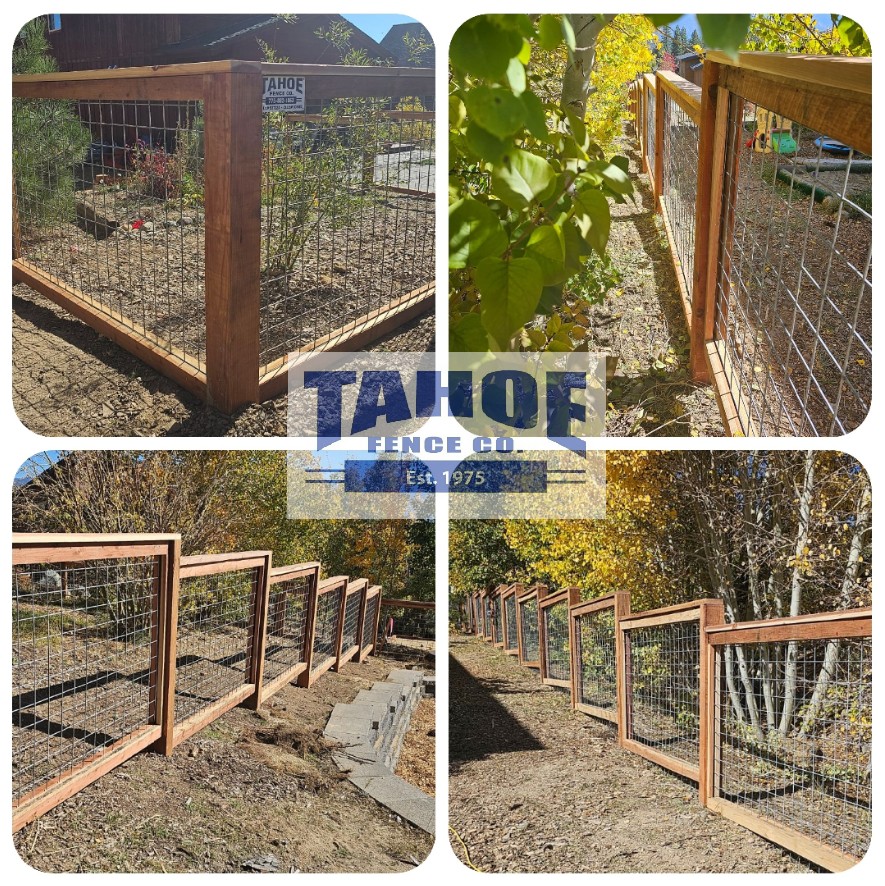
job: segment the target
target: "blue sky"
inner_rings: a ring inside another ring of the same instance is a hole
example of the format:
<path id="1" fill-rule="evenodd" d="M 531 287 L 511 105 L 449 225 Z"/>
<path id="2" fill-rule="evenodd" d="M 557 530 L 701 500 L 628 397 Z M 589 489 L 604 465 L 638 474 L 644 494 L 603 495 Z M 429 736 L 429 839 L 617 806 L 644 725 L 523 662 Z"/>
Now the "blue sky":
<path id="1" fill-rule="evenodd" d="M 392 25 L 416 21 L 412 17 L 401 15 L 371 14 L 342 14 L 342 17 L 348 20 L 378 42 L 386 35 Z"/>
<path id="2" fill-rule="evenodd" d="M 700 30 L 698 26 L 696 15 L 692 14 L 685 14 L 680 17 L 671 27 L 681 26 L 686 28 L 689 36 L 694 29 Z M 831 24 L 830 14 L 813 14 L 818 25 L 828 29 Z"/>

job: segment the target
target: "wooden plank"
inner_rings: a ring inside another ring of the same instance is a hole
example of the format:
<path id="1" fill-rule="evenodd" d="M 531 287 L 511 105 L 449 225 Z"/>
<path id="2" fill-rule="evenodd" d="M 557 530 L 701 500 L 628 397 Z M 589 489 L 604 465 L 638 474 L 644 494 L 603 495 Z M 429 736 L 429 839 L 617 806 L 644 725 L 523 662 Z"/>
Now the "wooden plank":
<path id="1" fill-rule="evenodd" d="M 94 546 L 74 545 L 63 547 L 52 545 L 41 546 L 37 545 L 22 549 L 13 546 L 12 565 L 77 562 L 86 560 L 135 558 L 146 558 L 166 554 L 166 544 L 150 545 L 99 545 Z"/>
<path id="2" fill-rule="evenodd" d="M 189 555 L 182 558 L 181 564 L 182 568 L 206 564 L 217 565 L 221 571 L 225 564 L 235 564 L 241 561 L 259 560 L 263 562 L 271 551 L 239 551 L 203 554 Z M 235 565 L 232 568 L 239 568 Z"/>
<path id="3" fill-rule="evenodd" d="M 814 624 L 824 622 L 849 622 L 857 620 L 872 620 L 872 607 L 859 607 L 854 609 L 836 610 L 826 612 L 789 616 L 761 621 L 751 621 L 714 625 L 708 628 L 709 633 L 724 633 L 739 634 L 744 631 L 751 631 L 760 627 L 772 627 Z"/>
<path id="4" fill-rule="evenodd" d="M 150 725 L 139 728 L 119 741 L 79 764 L 70 772 L 36 788 L 13 806 L 12 825 L 13 833 L 75 794 L 156 741 L 160 732 L 160 726 Z"/>
<path id="5" fill-rule="evenodd" d="M 379 629 L 381 613 L 381 608 L 380 601 L 382 588 L 379 586 L 378 588 L 379 604 L 376 608 L 374 631 L 372 635 L 373 639 L 372 649 L 373 653 L 377 648 L 377 640 Z"/>
<path id="6" fill-rule="evenodd" d="M 261 704 L 274 695 L 287 685 L 291 683 L 296 683 L 298 677 L 303 674 L 307 666 L 303 661 L 292 666 L 283 673 L 272 680 L 264 683 L 261 694 Z"/>
<path id="7" fill-rule="evenodd" d="M 616 670 L 618 713 L 618 742 L 621 747 L 626 747 L 626 743 L 632 736 L 632 666 L 629 634 L 621 630 L 619 623 L 616 632 Z"/>
<path id="8" fill-rule="evenodd" d="M 313 584 L 308 593 L 308 610 L 306 615 L 304 639 L 304 649 L 305 669 L 298 677 L 298 687 L 309 688 L 311 681 L 311 677 L 313 661 L 313 651 L 316 634 L 317 608 L 319 596 L 319 581 L 317 572 L 317 579 Z"/>
<path id="9" fill-rule="evenodd" d="M 705 345 L 705 352 L 709 373 L 709 377 L 712 384 L 716 401 L 724 427 L 727 436 L 745 436 L 736 405 L 728 382 L 728 378 L 718 350 L 717 343 L 709 340 Z"/>
<path id="10" fill-rule="evenodd" d="M 161 79 L 98 79 L 57 81 L 35 80 L 13 83 L 13 98 L 26 99 L 93 101 L 144 101 L 165 102 L 198 101 L 203 98 L 203 75 L 166 77 Z M 113 70 L 98 73 L 113 74 Z M 31 76 L 49 76 L 45 75 L 26 75 Z M 73 75 L 80 72 L 68 72 Z"/>
<path id="11" fill-rule="evenodd" d="M 844 90 L 863 95 L 872 96 L 872 58 L 866 58 L 762 52 L 740 52 L 736 61 L 721 51 L 708 51 L 706 59 L 729 68 L 749 72 L 763 73 L 779 79 L 789 81 L 801 87 L 809 85 L 821 86 L 831 90 Z"/>
<path id="12" fill-rule="evenodd" d="M 699 777 L 698 767 L 654 749 L 631 738 L 627 738 L 622 742 L 622 747 L 664 768 L 674 772 L 683 777 L 697 782 Z"/>
<path id="13" fill-rule="evenodd" d="M 237 71 L 260 71 L 262 63 L 246 61 L 223 60 L 216 61 L 149 66 L 140 66 L 32 74 L 17 74 L 13 76 L 13 95 L 16 95 L 16 88 L 21 85 L 35 83 L 55 83 L 107 81 L 114 80 L 143 79 L 154 80 L 186 76 L 201 77 L 207 74 Z"/>
<path id="14" fill-rule="evenodd" d="M 718 692 L 718 686 L 715 680 L 715 648 L 709 643 L 706 627 L 721 624 L 724 620 L 724 608 L 721 600 L 716 603 L 704 603 L 700 610 L 699 633 L 700 646 L 699 655 L 699 764 L 698 785 L 700 802 L 704 805 L 713 794 L 715 741 L 713 737 L 716 732 L 714 720 L 714 700 Z"/>
<path id="15" fill-rule="evenodd" d="M 692 317 L 691 296 L 686 284 L 683 266 L 678 253 L 676 241 L 674 236 L 666 207 L 663 200 L 660 205 L 662 218 L 673 264 L 682 307 L 687 329 L 691 332 Z"/>
<path id="16" fill-rule="evenodd" d="M 662 89 L 689 117 L 693 122 L 698 123 L 700 118 L 701 98 L 701 87 L 686 80 L 673 72 L 657 70 L 656 75 L 660 94 Z"/>
<path id="17" fill-rule="evenodd" d="M 266 561 L 266 556 L 254 555 L 247 558 L 229 561 L 207 562 L 192 565 L 184 563 L 190 558 L 182 558 L 181 578 L 186 579 L 207 575 L 221 574 L 261 567 Z"/>
<path id="18" fill-rule="evenodd" d="M 170 346 L 164 346 L 135 330 L 133 322 L 97 306 L 95 301 L 85 294 L 71 287 L 63 287 L 34 266 L 22 259 L 13 261 L 13 283 L 24 283 L 88 325 L 100 334 L 114 342 L 149 366 L 201 399 L 205 399 L 206 391 L 205 373 L 195 367 L 196 358 L 185 355 Z"/>
<path id="19" fill-rule="evenodd" d="M 255 581 L 253 587 L 253 627 L 246 666 L 249 681 L 255 686 L 253 693 L 243 703 L 248 709 L 257 710 L 261 705 L 263 680 L 265 665 L 270 587 L 269 579 L 272 562 L 272 552 L 267 552 L 263 562 L 255 568 Z"/>
<path id="20" fill-rule="evenodd" d="M 175 690 L 177 675 L 177 644 L 180 586 L 180 576 L 181 542 L 180 538 L 171 542 L 165 564 L 165 580 L 161 588 L 159 603 L 159 637 L 157 667 L 158 692 L 158 720 L 161 730 L 155 750 L 167 756 L 171 755 L 174 746 Z"/>
<path id="21" fill-rule="evenodd" d="M 645 616 L 639 619 L 634 614 L 620 622 L 620 628 L 623 630 L 630 630 L 662 626 L 670 624 L 689 622 L 698 620 L 699 616 L 699 610 L 687 610 L 668 613 L 657 616 Z"/>
<path id="22" fill-rule="evenodd" d="M 334 657 L 334 670 L 339 672 L 342 661 L 342 646 L 347 599 L 348 598 L 347 589 L 348 584 L 346 581 L 344 587 L 340 595 L 340 599 L 335 647 L 336 653 Z"/>
<path id="23" fill-rule="evenodd" d="M 600 719 L 616 724 L 618 723 L 618 715 L 617 710 L 604 709 L 591 705 L 576 702 L 574 709 L 594 717 Z"/>
<path id="24" fill-rule="evenodd" d="M 261 206 L 261 75 L 257 72 L 214 74 L 206 77 L 204 106 L 206 362 L 206 389 L 208 402 L 227 414 L 258 400 L 259 351 Z"/>
<path id="25" fill-rule="evenodd" d="M 757 815 L 737 804 L 719 797 L 709 799 L 708 809 L 787 849 L 832 872 L 841 872 L 853 867 L 860 860 L 852 856 L 838 852 L 804 834 Z"/>
<path id="26" fill-rule="evenodd" d="M 719 68 L 716 64 L 704 62 L 699 126 L 698 157 L 698 171 L 695 216 L 695 242 L 694 271 L 692 285 L 690 335 L 690 367 L 693 379 L 702 382 L 709 381 L 705 352 L 705 343 L 711 336 L 706 336 L 708 308 L 713 304 L 708 292 L 708 265 L 711 259 L 711 252 L 715 253 L 717 240 L 710 240 L 712 212 L 711 208 L 715 193 L 721 191 L 722 183 L 716 176 L 715 161 Z"/>
<path id="27" fill-rule="evenodd" d="M 795 122 L 839 140 L 866 154 L 872 154 L 872 104 L 870 94 L 832 86 L 821 86 L 811 81 L 786 81 L 774 75 L 726 66 L 723 75 L 723 85 L 729 90 L 766 109 L 782 115 Z"/>
<path id="28" fill-rule="evenodd" d="M 709 634 L 709 642 L 716 647 L 733 643 L 738 644 L 750 644 L 774 642 L 783 642 L 791 640 L 818 640 L 865 637 L 872 636 L 872 619 L 859 619 L 843 622 L 822 621 L 817 623 L 808 623 L 795 625 L 763 626 L 734 633 L 726 632 Z"/>
<path id="29" fill-rule="evenodd" d="M 321 351 L 354 351 L 359 350 L 433 309 L 435 298 L 435 283 L 427 283 L 403 296 L 393 300 L 383 307 L 372 311 L 299 348 L 295 357 L 287 355 L 261 367 L 260 372 L 259 394 L 261 402 L 286 392 L 288 388 L 288 373 L 290 368 L 298 362 L 298 355 Z"/>
<path id="30" fill-rule="evenodd" d="M 254 684 L 245 683 L 223 697 L 197 712 L 180 723 L 175 725 L 173 732 L 173 742 L 175 747 L 201 730 L 228 711 L 240 704 L 254 692 L 255 688 Z"/>
<path id="31" fill-rule="evenodd" d="M 656 212 L 661 212 L 661 199 L 663 192 L 664 158 L 666 146 L 664 125 L 665 115 L 665 100 L 658 86 L 659 80 L 656 77 L 655 84 L 656 99 L 655 112 L 655 147 L 653 184 L 653 201 Z"/>
<path id="32" fill-rule="evenodd" d="M 308 562 L 304 563 L 272 567 L 270 573 L 270 579 L 272 584 L 310 575 L 316 575 L 320 567 L 320 562 Z"/>
<path id="33" fill-rule="evenodd" d="M 401 600 L 391 598 L 382 598 L 380 602 L 381 606 L 395 607 L 400 608 L 408 608 L 420 610 L 434 610 L 436 605 L 433 601 L 425 601 Z"/>
<path id="34" fill-rule="evenodd" d="M 17 199 L 17 190 L 15 186 L 15 175 L 13 170 L 12 181 L 12 219 L 13 237 L 12 235 L 13 260 L 18 260 L 21 256 L 21 235 L 18 208 Z"/>
<path id="35" fill-rule="evenodd" d="M 671 613 L 683 612 L 687 610 L 697 610 L 703 603 L 713 603 L 720 602 L 715 598 L 701 598 L 701 599 L 685 601 L 680 603 L 654 609 L 637 612 L 630 614 L 630 619 L 634 620 L 654 617 Z"/>
<path id="36" fill-rule="evenodd" d="M 620 622 L 630 614 L 631 606 L 630 592 L 615 592 L 615 651 L 616 673 L 616 722 L 618 726 L 618 738 L 620 743 L 623 736 L 623 728 L 622 724 L 626 722 L 625 712 L 626 702 L 625 694 L 626 680 L 625 650 L 625 636 L 619 628 Z"/>

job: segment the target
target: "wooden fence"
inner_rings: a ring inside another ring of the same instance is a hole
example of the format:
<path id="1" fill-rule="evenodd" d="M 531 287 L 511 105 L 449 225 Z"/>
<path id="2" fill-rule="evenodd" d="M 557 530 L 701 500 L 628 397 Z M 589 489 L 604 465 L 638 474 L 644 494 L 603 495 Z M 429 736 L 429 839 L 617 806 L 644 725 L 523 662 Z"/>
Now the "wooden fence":
<path id="1" fill-rule="evenodd" d="M 706 807 L 831 871 L 853 866 L 868 849 L 871 834 L 872 614 L 868 608 L 725 625 L 721 600 L 700 600 L 632 614 L 626 591 L 589 601 L 580 601 L 573 587 L 538 598 L 534 587 L 516 601 L 538 601 L 540 668 L 543 683 L 570 691 L 572 708 L 614 725 L 620 746 L 697 783 L 699 799 Z M 519 661 L 528 666 L 538 666 L 522 653 Z M 560 678 L 567 666 L 570 680 Z M 569 629 L 559 630 L 564 617 Z"/>
<path id="2" fill-rule="evenodd" d="M 540 645 L 539 622 L 540 602 L 546 595 L 547 589 L 546 585 L 535 584 L 523 594 L 517 597 L 516 604 L 517 608 L 519 655 L 520 663 L 525 666 L 540 669 Z"/>
<path id="3" fill-rule="evenodd" d="M 432 308 L 434 292 L 434 73 L 432 69 L 223 62 L 13 76 L 13 281 L 27 284 L 183 387 L 226 413 L 285 392 L 291 351 L 358 349 Z M 47 119 L 60 114 L 80 119 L 93 141 L 83 162 L 48 152 L 34 135 L 48 129 Z M 263 111 L 263 85 L 267 77 L 302 78 L 305 105 L 302 112 Z"/>
<path id="4" fill-rule="evenodd" d="M 681 299 L 689 330 L 693 378 L 712 383 L 727 434 L 814 436 L 844 434 L 861 424 L 870 407 L 872 373 L 872 190 L 872 65 L 870 59 L 741 53 L 736 61 L 714 51 L 705 57 L 703 84 L 700 88 L 671 73 L 646 74 L 630 90 L 636 142 L 672 252 Z"/>
<path id="5" fill-rule="evenodd" d="M 500 603 L 502 614 L 502 648 L 507 655 L 519 655 L 518 634 L 518 622 L 516 605 L 517 595 L 523 592 L 523 585 L 516 583 L 507 587 L 500 595 Z"/>
<path id="6" fill-rule="evenodd" d="M 307 563 L 271 568 L 272 552 L 241 552 L 182 557 L 180 535 L 13 534 L 13 639 L 12 662 L 13 732 L 13 827 L 16 831 L 146 747 L 170 755 L 174 747 L 239 703 L 254 708 L 291 681 L 307 688 L 326 670 L 353 660 L 363 661 L 376 647 L 381 588 L 362 579 L 335 578 L 319 582 L 320 563 Z"/>

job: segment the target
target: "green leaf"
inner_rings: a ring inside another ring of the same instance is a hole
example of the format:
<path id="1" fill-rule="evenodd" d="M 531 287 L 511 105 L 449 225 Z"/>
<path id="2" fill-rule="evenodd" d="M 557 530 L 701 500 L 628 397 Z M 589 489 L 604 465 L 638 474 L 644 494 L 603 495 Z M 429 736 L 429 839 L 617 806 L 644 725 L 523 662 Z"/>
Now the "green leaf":
<path id="1" fill-rule="evenodd" d="M 474 278 L 481 297 L 480 307 L 483 325 L 489 334 L 502 350 L 507 350 L 509 341 L 515 332 L 534 317 L 542 289 L 541 271 L 533 260 L 525 257 L 506 261 L 493 257 L 482 259 L 477 267 Z"/>
<path id="2" fill-rule="evenodd" d="M 619 168 L 625 173 L 629 174 L 629 158 L 618 155 L 611 158 L 610 163 Z"/>
<path id="3" fill-rule="evenodd" d="M 583 237 L 596 251 L 600 256 L 604 255 L 610 231 L 610 208 L 607 200 L 601 191 L 591 188 L 587 188 L 575 193 L 575 214 L 574 219 Z"/>
<path id="4" fill-rule="evenodd" d="M 506 74 L 507 81 L 514 95 L 519 96 L 525 92 L 527 84 L 525 66 L 518 58 L 512 58 L 509 63 Z"/>
<path id="5" fill-rule="evenodd" d="M 539 266 L 542 276 L 542 282 L 546 286 L 562 282 L 566 279 L 565 262 L 565 243 L 561 227 L 554 225 L 543 225 L 535 229 L 529 238 L 525 251 L 525 255 L 533 259 Z"/>
<path id="6" fill-rule="evenodd" d="M 536 199 L 544 199 L 552 194 L 556 179 L 556 174 L 552 166 L 543 158 L 524 150 L 516 149 L 505 155 L 501 163 L 494 166 L 492 172 L 493 193 L 511 208 L 522 209 Z"/>
<path id="7" fill-rule="evenodd" d="M 548 286 L 543 289 L 539 302 L 536 308 L 537 313 L 550 316 L 562 303 L 564 296 L 563 285 L 557 285 L 555 286 Z"/>
<path id="8" fill-rule="evenodd" d="M 466 141 L 471 150 L 480 158 L 494 164 L 500 162 L 506 152 L 512 148 L 512 141 L 498 138 L 472 121 L 468 125 L 466 131 Z"/>
<path id="9" fill-rule="evenodd" d="M 513 135 L 523 128 L 525 121 L 525 107 L 521 100 L 505 87 L 499 85 L 475 87 L 466 93 L 465 102 L 470 120 L 499 138 L 506 138 Z"/>
<path id="10" fill-rule="evenodd" d="M 562 27 L 558 16 L 550 14 L 546 14 L 541 16 L 538 22 L 538 44 L 544 50 L 549 52 L 555 50 L 562 41 L 563 37 Z"/>
<path id="11" fill-rule="evenodd" d="M 708 48 L 721 50 L 735 60 L 738 55 L 738 50 L 747 37 L 751 18 L 750 14 L 698 14 L 697 18 L 701 31 L 704 44 Z"/>
<path id="12" fill-rule="evenodd" d="M 483 353 L 489 350 L 489 340 L 478 313 L 468 313 L 450 327 L 450 351 L 455 352 Z"/>
<path id="13" fill-rule="evenodd" d="M 543 140 L 547 139 L 548 133 L 546 116 L 543 104 L 540 99 L 534 92 L 527 90 L 521 94 L 521 100 L 525 109 L 525 126 L 528 130 L 536 139 Z"/>
<path id="14" fill-rule="evenodd" d="M 466 109 L 464 103 L 458 95 L 449 95 L 449 124 L 451 129 L 460 130 L 463 126 L 466 120 Z"/>
<path id="15" fill-rule="evenodd" d="M 855 21 L 843 15 L 839 20 L 836 27 L 837 33 L 841 43 L 850 50 L 857 50 L 862 49 L 869 52 L 870 47 L 869 38 L 861 26 Z"/>
<path id="16" fill-rule="evenodd" d="M 499 79 L 505 74 L 510 60 L 521 51 L 523 44 L 522 36 L 518 31 L 505 27 L 486 16 L 478 16 L 462 24 L 453 37 L 450 47 L 450 61 L 454 67 L 472 76 L 490 79 Z"/>
<path id="17" fill-rule="evenodd" d="M 560 19 L 560 24 L 562 37 L 569 51 L 574 52 L 576 48 L 576 40 L 573 27 L 568 15 L 562 15 Z"/>
<path id="18" fill-rule="evenodd" d="M 585 242 L 572 220 L 563 226 L 563 235 L 566 249 L 565 268 L 568 277 L 574 276 L 582 270 L 581 258 L 585 248 Z"/>
<path id="19" fill-rule="evenodd" d="M 518 60 L 524 65 L 528 65 L 531 57 L 531 44 L 527 39 L 523 39 L 523 44 L 522 48 L 517 56 Z"/>
<path id="20" fill-rule="evenodd" d="M 499 219 L 491 209 L 473 198 L 466 197 L 451 205 L 449 212 L 449 268 L 462 268 L 475 265 L 482 259 L 491 255 L 498 255 L 506 249 L 509 243 L 507 235 Z"/>
<path id="21" fill-rule="evenodd" d="M 594 163 L 589 170 L 595 172 L 602 178 L 603 183 L 613 192 L 617 194 L 632 194 L 633 190 L 633 186 L 628 174 L 621 166 L 613 163 L 608 163 L 604 162 Z"/>
<path id="22" fill-rule="evenodd" d="M 646 14 L 646 17 L 657 27 L 665 26 L 675 21 L 682 16 L 679 14 Z"/>

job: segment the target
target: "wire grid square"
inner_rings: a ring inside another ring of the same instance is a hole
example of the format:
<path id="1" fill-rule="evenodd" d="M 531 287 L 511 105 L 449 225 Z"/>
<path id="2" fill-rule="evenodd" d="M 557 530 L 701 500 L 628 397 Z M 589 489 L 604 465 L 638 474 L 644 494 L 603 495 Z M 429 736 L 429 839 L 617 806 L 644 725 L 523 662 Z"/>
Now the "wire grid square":
<path id="1" fill-rule="evenodd" d="M 265 650 L 265 680 L 272 680 L 297 665 L 306 661 L 307 624 L 310 602 L 310 593 L 313 582 L 310 576 L 301 576 L 271 583 L 269 592 L 268 627 Z"/>
<path id="2" fill-rule="evenodd" d="M 542 613 L 544 620 L 545 631 L 546 679 L 570 682 L 571 674 L 569 634 L 569 618 L 567 601 L 559 602 L 543 608 Z"/>
<path id="3" fill-rule="evenodd" d="M 525 661 L 537 662 L 540 656 L 539 643 L 538 604 L 537 597 L 532 597 L 518 604 L 521 622 L 522 646 L 521 654 Z"/>
<path id="4" fill-rule="evenodd" d="M 690 302 L 692 296 L 695 241 L 695 218 L 697 189 L 699 129 L 685 111 L 666 92 L 662 91 L 664 114 L 663 175 L 661 200 L 670 226 L 685 288 Z"/>
<path id="5" fill-rule="evenodd" d="M 380 600 L 380 595 L 375 595 L 367 600 L 364 620 L 362 632 L 361 649 L 366 650 L 376 642 L 376 638 L 374 634 Z"/>
<path id="6" fill-rule="evenodd" d="M 700 645 L 699 622 L 694 620 L 655 626 L 631 628 L 625 632 L 627 663 L 627 697 L 630 708 L 628 737 L 668 755 L 696 766 L 699 765 L 699 717 Z"/>
<path id="7" fill-rule="evenodd" d="M 417 96 L 404 98 L 356 98 L 307 101 L 307 114 L 268 113 L 263 116 L 263 131 L 260 359 L 263 366 L 313 342 L 434 280 L 434 219 L 435 165 L 433 97 Z"/>
<path id="8" fill-rule="evenodd" d="M 871 161 L 850 147 L 834 158 L 824 154 L 825 135 L 731 95 L 723 215 L 725 222 L 716 292 L 715 337 L 743 429 L 762 435 L 818 436 L 848 433 L 863 421 L 871 401 L 872 359 L 872 220 Z M 820 168 L 824 166 L 843 165 L 840 169 Z"/>
<path id="9" fill-rule="evenodd" d="M 514 650 L 518 648 L 518 632 L 516 606 L 516 598 L 515 593 L 511 593 L 505 600 L 504 606 L 505 610 L 505 647 L 510 650 Z"/>
<path id="10" fill-rule="evenodd" d="M 12 655 L 12 782 L 14 803 L 53 779 L 62 776 L 136 730 L 155 721 L 155 697 L 152 691 L 157 672 L 157 652 L 151 632 L 158 622 L 157 556 L 19 566 L 13 568 Z"/>
<path id="11" fill-rule="evenodd" d="M 617 710 L 617 676 L 615 634 L 616 629 L 614 608 L 606 608 L 594 612 L 582 614 L 576 617 L 575 639 L 577 644 L 576 659 L 579 663 L 578 674 L 578 702 L 582 704 L 606 710 Z"/>
<path id="12" fill-rule="evenodd" d="M 176 650 L 175 723 L 180 723 L 249 682 L 254 628 L 254 612 L 257 593 L 258 569 L 248 568 L 200 576 L 181 578 L 180 583 L 177 646 Z"/>
<path id="13" fill-rule="evenodd" d="M 336 657 L 338 651 L 337 646 L 341 601 L 345 588 L 341 587 L 318 596 L 315 632 L 312 663 L 312 670 L 315 671 Z"/>
<path id="14" fill-rule="evenodd" d="M 351 594 L 346 600 L 342 644 L 342 653 L 359 644 L 358 643 L 359 618 L 363 595 L 366 591 L 359 591 Z"/>
<path id="15" fill-rule="evenodd" d="M 731 645 L 717 648 L 716 730 L 714 744 L 716 794 L 756 815 L 799 832 L 835 850 L 859 858 L 866 853 L 871 837 L 872 646 L 870 638 Z"/>
<path id="16" fill-rule="evenodd" d="M 205 230 L 203 222 L 204 171 L 202 102 L 194 101 L 142 101 L 13 99 L 13 183 L 22 258 L 68 290 L 83 294 L 93 307 L 198 369 L 204 369 L 205 341 Z"/>

